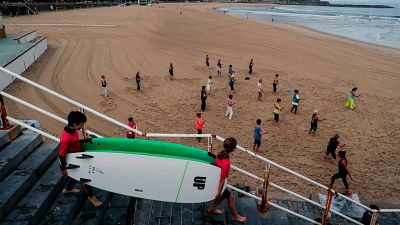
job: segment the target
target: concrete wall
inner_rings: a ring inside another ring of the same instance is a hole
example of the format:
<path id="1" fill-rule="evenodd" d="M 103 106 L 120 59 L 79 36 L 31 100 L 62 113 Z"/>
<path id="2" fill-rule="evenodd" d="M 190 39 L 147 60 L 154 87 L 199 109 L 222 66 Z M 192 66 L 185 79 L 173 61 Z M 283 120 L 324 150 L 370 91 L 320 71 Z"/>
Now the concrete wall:
<path id="1" fill-rule="evenodd" d="M 40 57 L 47 48 L 47 45 L 46 38 L 43 37 L 33 46 L 29 49 L 20 55 L 15 58 L 15 59 L 5 66 L 5 68 L 11 71 L 20 75 Z M 10 75 L 0 71 L 0 90 L 2 90 L 10 84 L 16 79 Z"/>
<path id="2" fill-rule="evenodd" d="M 14 39 L 15 40 L 19 43 L 28 43 L 32 41 L 36 38 L 36 31 L 32 31 L 32 32 L 25 34 Z"/>

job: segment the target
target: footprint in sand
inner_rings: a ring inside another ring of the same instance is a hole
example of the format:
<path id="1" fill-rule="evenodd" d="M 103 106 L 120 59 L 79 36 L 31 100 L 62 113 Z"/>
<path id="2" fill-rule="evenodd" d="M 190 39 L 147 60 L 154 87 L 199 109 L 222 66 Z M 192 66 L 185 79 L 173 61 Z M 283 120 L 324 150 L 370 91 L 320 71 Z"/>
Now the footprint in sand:
<path id="1" fill-rule="evenodd" d="M 107 97 L 100 101 L 99 105 L 103 108 L 104 108 L 104 112 L 102 113 L 106 114 L 111 111 L 115 110 L 117 107 L 117 106 L 114 102 L 113 98 L 111 97 Z"/>

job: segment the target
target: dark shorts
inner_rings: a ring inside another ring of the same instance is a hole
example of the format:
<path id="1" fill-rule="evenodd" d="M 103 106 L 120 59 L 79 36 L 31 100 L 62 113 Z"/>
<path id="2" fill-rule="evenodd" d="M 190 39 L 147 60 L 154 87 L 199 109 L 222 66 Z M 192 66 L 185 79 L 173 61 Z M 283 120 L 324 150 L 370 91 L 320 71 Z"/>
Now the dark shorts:
<path id="1" fill-rule="evenodd" d="M 206 63 L 207 67 L 209 67 L 209 62 L 207 60 Z"/>
<path id="2" fill-rule="evenodd" d="M 277 84 L 273 83 L 273 92 L 277 92 L 276 91 Z"/>
<path id="3" fill-rule="evenodd" d="M 279 122 L 279 114 L 273 113 L 274 115 L 274 121 Z"/>
<path id="4" fill-rule="evenodd" d="M 229 199 L 231 195 L 230 190 L 229 192 L 227 188 L 226 188 L 223 193 L 222 193 L 220 197 L 221 197 L 221 200 L 225 199 Z"/>
<path id="5" fill-rule="evenodd" d="M 327 148 L 326 156 L 327 155 L 331 154 L 331 155 L 333 159 L 336 159 L 336 151 L 335 153 L 336 150 L 335 149 L 331 149 Z"/>
<path id="6" fill-rule="evenodd" d="M 262 92 L 258 92 L 258 97 L 262 97 Z"/>
<path id="7" fill-rule="evenodd" d="M 309 124 L 311 125 L 310 130 L 310 132 L 316 133 L 317 129 L 317 125 L 318 124 L 314 123 Z"/>
<path id="8" fill-rule="evenodd" d="M 258 146 L 259 148 L 261 144 L 261 140 L 259 140 L 255 139 L 254 141 L 254 145 Z"/>

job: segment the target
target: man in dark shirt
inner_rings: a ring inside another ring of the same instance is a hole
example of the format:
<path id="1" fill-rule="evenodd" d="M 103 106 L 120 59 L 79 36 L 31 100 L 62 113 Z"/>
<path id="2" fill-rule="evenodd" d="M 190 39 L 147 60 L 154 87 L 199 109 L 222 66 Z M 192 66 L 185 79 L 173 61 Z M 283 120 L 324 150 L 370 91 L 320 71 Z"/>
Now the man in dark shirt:
<path id="1" fill-rule="evenodd" d="M 326 161 L 328 160 L 328 156 L 330 153 L 333 159 L 333 160 L 337 160 L 336 159 L 336 150 L 338 146 L 341 148 L 347 145 L 345 143 L 341 144 L 340 144 L 338 140 L 339 136 L 338 134 L 335 134 L 330 140 L 327 147 L 327 151 L 325 157 L 324 156 L 324 161 Z"/>

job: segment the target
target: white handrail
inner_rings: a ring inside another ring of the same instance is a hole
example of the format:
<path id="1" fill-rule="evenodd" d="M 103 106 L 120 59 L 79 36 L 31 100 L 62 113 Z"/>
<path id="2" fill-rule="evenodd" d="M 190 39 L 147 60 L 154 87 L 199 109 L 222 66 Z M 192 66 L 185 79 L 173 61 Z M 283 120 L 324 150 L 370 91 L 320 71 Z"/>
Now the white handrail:
<path id="1" fill-rule="evenodd" d="M 43 86 L 23 77 L 23 76 L 17 74 L 13 72 L 2 67 L 0 67 L 0 71 L 2 71 L 23 81 L 44 91 L 63 100 L 68 102 L 85 110 L 92 113 L 97 116 L 110 122 L 115 124 L 128 130 L 131 130 L 136 133 L 140 135 L 144 134 L 140 131 L 132 128 L 127 125 L 109 117 L 102 114 L 82 104 L 62 95 L 58 93 Z"/>
<path id="2" fill-rule="evenodd" d="M 309 218 L 297 213 L 276 204 L 269 201 L 267 201 L 269 205 L 270 205 L 277 208 L 282 210 L 293 215 L 294 215 L 314 224 L 318 224 L 320 225 L 320 223 L 313 220 Z M 261 201 L 261 198 L 257 196 L 251 194 L 235 187 L 231 185 L 227 184 L 227 188 L 228 187 L 238 192 L 255 199 L 259 201 Z"/>
<path id="3" fill-rule="evenodd" d="M 34 105 L 27 102 L 23 100 L 9 94 L 3 91 L 0 91 L 0 94 L 19 103 L 46 115 L 65 124 L 68 124 L 68 121 L 47 111 Z M 89 130 L 87 130 L 87 133 L 101 138 L 102 136 Z"/>
<path id="4" fill-rule="evenodd" d="M 326 207 L 301 195 L 284 188 L 278 185 L 271 182 L 269 182 L 270 185 L 275 188 L 281 191 L 285 192 L 289 194 L 297 197 L 305 201 L 323 209 L 327 208 Z M 254 178 L 262 182 L 264 182 L 264 179 L 257 176 L 249 172 L 237 167 L 233 165 L 231 165 L 231 168 L 250 177 Z M 364 225 L 357 221 L 335 210 L 331 209 L 330 208 L 330 212 L 331 212 L 354 223 L 361 225 Z"/>
<path id="5" fill-rule="evenodd" d="M 274 162 L 254 153 L 254 152 L 247 150 L 240 146 L 238 144 L 236 148 L 247 153 L 252 156 L 257 158 L 272 165 L 296 176 L 326 190 L 329 188 L 309 178 L 302 175 L 283 166 L 279 164 Z M 340 196 L 352 202 L 369 211 L 375 212 L 376 210 L 371 209 L 368 207 L 344 195 L 339 193 L 339 197 Z M 216 136 L 217 140 L 223 142 L 225 139 L 219 136 Z M 333 189 L 332 192 L 334 193 Z"/>
<path id="6" fill-rule="evenodd" d="M 31 130 L 44 136 L 55 141 L 59 142 L 60 140 L 60 139 L 49 134 L 45 132 L 35 128 L 20 121 L 13 118 L 9 116 L 7 116 L 7 118 L 9 121 L 14 123 Z"/>

